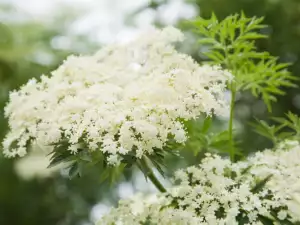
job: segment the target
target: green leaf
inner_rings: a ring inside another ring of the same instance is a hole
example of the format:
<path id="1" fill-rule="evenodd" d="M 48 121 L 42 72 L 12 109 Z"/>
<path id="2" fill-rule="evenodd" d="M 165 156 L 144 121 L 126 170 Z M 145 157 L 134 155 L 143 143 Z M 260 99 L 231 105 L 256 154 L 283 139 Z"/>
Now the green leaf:
<path id="1" fill-rule="evenodd" d="M 242 40 L 247 39 L 245 40 L 250 39 L 256 39 L 267 38 L 267 36 L 265 35 L 254 32 L 248 32 L 250 33 L 245 33 L 247 34 L 241 36 L 236 40 L 240 40 L 238 39 Z"/>
<path id="2" fill-rule="evenodd" d="M 119 179 L 123 172 L 126 166 L 126 164 L 122 163 L 120 165 L 116 166 L 107 166 L 100 168 L 103 170 L 101 171 L 100 172 L 100 182 L 108 181 L 110 185 L 112 185 Z"/>
<path id="3" fill-rule="evenodd" d="M 85 151 L 82 151 L 78 153 L 78 157 L 82 160 L 88 162 L 93 162 L 93 158 L 89 151 L 87 150 L 83 150 Z"/>
<path id="4" fill-rule="evenodd" d="M 273 57 L 267 52 L 258 52 L 255 45 L 257 39 L 265 38 L 267 36 L 258 32 L 267 25 L 262 24 L 263 18 L 248 18 L 243 14 L 236 14 L 226 17 L 223 21 L 218 21 L 214 14 L 210 19 L 197 18 L 189 23 L 194 29 L 193 30 L 199 37 L 199 43 L 204 44 L 209 47 L 202 53 L 211 60 L 210 64 L 214 64 L 221 65 L 230 70 L 234 74 L 236 85 L 236 91 L 245 91 L 250 90 L 254 96 L 263 100 L 270 112 L 272 111 L 272 103 L 277 101 L 276 95 L 285 95 L 284 87 L 296 87 L 294 81 L 298 79 L 291 75 L 286 68 L 291 65 L 288 63 L 279 63 L 277 57 Z"/>
<path id="5" fill-rule="evenodd" d="M 217 63 L 221 63 L 223 62 L 225 58 L 224 55 L 223 55 L 219 52 L 215 51 L 213 52 L 205 52 L 204 55 L 205 55 L 209 58 L 212 59 Z"/>
<path id="6" fill-rule="evenodd" d="M 215 39 L 207 38 L 201 38 L 203 39 L 199 39 L 198 42 L 200 44 L 217 44 L 219 43 L 214 40 Z"/>
<path id="7" fill-rule="evenodd" d="M 255 194 L 256 193 L 257 193 L 263 189 L 268 181 L 271 179 L 272 175 L 273 174 L 269 175 L 265 178 L 257 183 L 251 190 L 251 192 Z"/>
<path id="8" fill-rule="evenodd" d="M 266 121 L 256 119 L 256 122 L 254 123 L 249 123 L 254 129 L 254 131 L 262 136 L 263 136 L 269 139 L 275 144 L 278 142 L 278 138 L 277 136 L 278 132 L 282 129 L 281 125 L 280 127 L 277 127 L 274 125 L 271 126 L 265 122 Z"/>
<path id="9" fill-rule="evenodd" d="M 72 179 L 76 177 L 80 177 L 81 176 L 81 172 L 78 162 L 76 162 L 72 164 L 69 169 L 69 178 Z"/>
<path id="10" fill-rule="evenodd" d="M 300 138 L 300 118 L 298 115 L 291 113 L 293 112 L 289 112 L 286 114 L 286 118 L 278 117 L 272 117 L 272 120 L 278 123 L 279 124 L 278 127 L 282 128 L 280 129 L 286 128 L 284 129 L 288 129 L 291 131 L 281 132 L 279 135 L 281 139 L 283 139 L 287 137 L 291 137 L 290 138 L 293 136 L 298 139 Z"/>
<path id="11" fill-rule="evenodd" d="M 54 153 L 50 159 L 50 163 L 47 168 L 51 168 L 58 165 L 62 163 L 69 162 L 74 160 L 74 157 L 70 154 L 68 153 L 70 152 L 65 152 L 61 153 Z"/>
<path id="12" fill-rule="evenodd" d="M 203 123 L 201 130 L 202 133 L 206 134 L 211 126 L 212 124 L 212 117 L 208 116 L 209 117 L 206 117 Z"/>

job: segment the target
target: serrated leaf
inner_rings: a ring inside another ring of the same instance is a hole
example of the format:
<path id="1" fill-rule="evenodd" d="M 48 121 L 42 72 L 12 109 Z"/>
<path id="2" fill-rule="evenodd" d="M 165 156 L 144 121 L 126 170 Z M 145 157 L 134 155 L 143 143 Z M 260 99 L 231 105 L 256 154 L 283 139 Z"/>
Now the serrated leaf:
<path id="1" fill-rule="evenodd" d="M 165 178 L 165 173 L 163 169 L 162 170 L 163 165 L 165 167 L 164 165 L 157 162 L 158 161 L 152 160 L 150 159 L 152 163 L 157 170 L 162 176 L 163 177 Z"/>
<path id="2" fill-rule="evenodd" d="M 238 85 L 236 91 L 245 91 L 250 90 L 254 96 L 263 100 L 266 105 L 269 112 L 272 112 L 272 103 L 277 101 L 277 95 L 284 95 L 285 91 L 280 87 L 296 87 L 294 82 L 297 78 L 289 73 L 286 69 L 290 64 L 286 63 L 278 63 L 278 58 L 272 56 L 267 52 L 258 52 L 254 40 L 262 38 L 266 38 L 266 35 L 259 33 L 260 29 L 267 26 L 262 24 L 263 18 L 248 18 L 244 15 L 233 14 L 227 17 L 223 20 L 219 21 L 213 16 L 209 19 L 199 18 L 189 23 L 195 28 L 195 33 L 199 34 L 202 42 L 213 46 L 207 51 L 203 53 L 212 61 L 208 64 L 216 64 L 224 66 L 232 72 Z"/>
<path id="3" fill-rule="evenodd" d="M 265 35 L 254 32 L 250 32 L 246 34 L 239 37 L 239 39 L 256 39 L 267 38 L 267 36 Z"/>
<path id="4" fill-rule="evenodd" d="M 50 163 L 47 168 L 51 168 L 65 162 L 68 162 L 74 160 L 69 154 L 61 154 L 59 155 L 55 155 L 55 156 L 51 158 Z"/>
<path id="5" fill-rule="evenodd" d="M 254 123 L 250 122 L 249 125 L 251 125 L 254 129 L 254 131 L 262 136 L 263 136 L 273 141 L 274 145 L 277 141 L 277 136 L 278 132 L 283 128 L 281 127 L 277 127 L 274 125 L 271 126 L 265 122 L 266 121 L 256 119 L 256 123 Z"/>
<path id="6" fill-rule="evenodd" d="M 208 38 L 201 38 L 203 39 L 199 39 L 198 42 L 200 44 L 216 44 L 216 41 L 214 39 Z"/>
<path id="7" fill-rule="evenodd" d="M 211 126 L 212 124 L 212 117 L 208 116 L 210 117 L 206 117 L 203 123 L 201 130 L 202 133 L 206 134 Z"/>
<path id="8" fill-rule="evenodd" d="M 220 63 L 224 61 L 225 57 L 220 53 L 216 51 L 213 51 L 209 52 L 205 52 L 204 55 L 211 59 L 212 59 L 216 62 L 219 62 Z"/>
<path id="9" fill-rule="evenodd" d="M 213 136 L 211 143 L 212 141 L 212 143 L 216 142 L 225 141 L 229 140 L 229 134 L 228 130 L 224 130 L 226 131 L 223 131 Z"/>

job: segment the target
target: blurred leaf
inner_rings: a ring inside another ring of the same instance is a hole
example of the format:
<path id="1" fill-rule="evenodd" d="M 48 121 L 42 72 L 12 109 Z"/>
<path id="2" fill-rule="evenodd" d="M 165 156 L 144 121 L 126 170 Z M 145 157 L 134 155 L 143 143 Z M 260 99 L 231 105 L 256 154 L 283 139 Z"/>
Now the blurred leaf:
<path id="1" fill-rule="evenodd" d="M 79 166 L 78 162 L 75 162 L 70 166 L 69 171 L 69 175 L 70 179 L 72 179 L 76 177 L 80 177 L 82 173 Z"/>

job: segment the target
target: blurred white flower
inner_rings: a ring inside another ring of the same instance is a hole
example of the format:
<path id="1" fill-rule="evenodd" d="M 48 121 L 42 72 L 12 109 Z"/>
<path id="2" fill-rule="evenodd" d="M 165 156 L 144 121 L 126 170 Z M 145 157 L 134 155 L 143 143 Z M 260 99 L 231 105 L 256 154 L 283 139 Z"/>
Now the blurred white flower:
<path id="1" fill-rule="evenodd" d="M 32 151 L 24 157 L 17 160 L 14 165 L 14 168 L 18 176 L 25 180 L 28 180 L 36 178 L 41 179 L 47 178 L 52 176 L 56 173 L 61 169 L 63 165 L 59 165 L 49 168 L 48 167 L 50 163 L 50 157 L 47 152 L 39 151 Z"/>
<path id="2" fill-rule="evenodd" d="M 157 13 L 159 21 L 164 24 L 170 25 L 174 25 L 181 19 L 190 19 L 194 17 L 198 14 L 198 9 L 195 5 L 183 0 L 168 0 L 166 4 L 162 4 L 158 9 Z"/>

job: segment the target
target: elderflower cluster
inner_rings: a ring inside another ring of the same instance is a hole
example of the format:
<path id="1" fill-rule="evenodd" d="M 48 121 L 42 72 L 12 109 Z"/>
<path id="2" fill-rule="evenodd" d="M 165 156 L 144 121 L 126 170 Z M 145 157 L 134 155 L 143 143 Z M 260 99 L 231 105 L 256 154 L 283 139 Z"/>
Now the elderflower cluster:
<path id="1" fill-rule="evenodd" d="M 276 193 L 276 197 L 277 201 L 282 201 L 288 206 L 288 210 L 281 211 L 282 216 L 289 214 L 293 218 L 298 221 L 300 221 L 300 146 L 298 141 L 288 141 L 281 142 L 277 148 L 277 151 L 267 150 L 263 152 L 259 152 L 254 155 L 248 159 L 250 165 L 252 165 L 252 169 L 250 170 L 250 174 L 255 177 L 263 178 L 271 174 L 272 176 L 270 180 L 268 181 L 267 186 L 272 193 Z"/>
<path id="2" fill-rule="evenodd" d="M 9 157 L 26 155 L 27 145 L 36 142 L 45 146 L 54 144 L 67 139 L 69 143 L 68 150 L 75 154 L 83 145 L 91 151 L 98 150 L 102 151 L 105 155 L 109 164 L 118 164 L 122 156 L 128 154 L 140 157 L 144 154 L 151 154 L 155 148 L 161 149 L 171 137 L 178 143 L 186 142 L 187 136 L 184 126 L 180 121 L 195 118 L 203 113 L 208 115 L 212 112 L 218 115 L 228 114 L 227 104 L 224 97 L 224 91 L 227 81 L 232 78 L 231 74 L 217 66 L 199 65 L 188 55 L 177 52 L 171 42 L 183 41 L 183 34 L 178 30 L 172 27 L 168 27 L 162 30 L 151 29 L 144 33 L 134 41 L 124 44 L 115 44 L 104 47 L 94 55 L 88 56 L 69 56 L 58 69 L 52 72 L 50 76 L 41 76 L 40 81 L 32 79 L 18 91 L 10 93 L 10 100 L 5 109 L 5 115 L 9 120 L 10 131 L 3 142 L 4 154 Z"/>
<path id="3" fill-rule="evenodd" d="M 251 157 L 246 161 L 235 163 L 231 163 L 229 159 L 224 159 L 216 155 L 208 155 L 198 167 L 190 167 L 185 170 L 180 170 L 176 172 L 175 179 L 180 181 L 180 185 L 167 190 L 166 194 L 155 195 L 148 197 L 140 196 L 127 200 L 121 201 L 119 207 L 113 209 L 99 221 L 98 225 L 136 225 L 140 224 L 193 225 L 233 225 L 237 224 L 258 225 L 266 224 L 262 220 L 274 221 L 274 224 L 284 224 L 289 224 L 300 221 L 300 203 L 299 199 L 300 183 L 300 148 L 299 143 L 289 142 L 289 148 L 281 147 L 275 151 L 268 150 L 257 153 Z"/>

